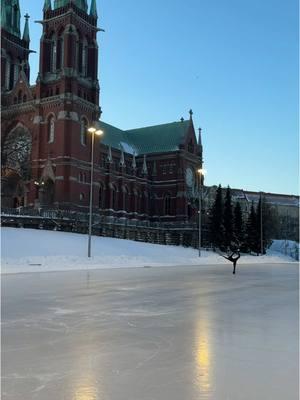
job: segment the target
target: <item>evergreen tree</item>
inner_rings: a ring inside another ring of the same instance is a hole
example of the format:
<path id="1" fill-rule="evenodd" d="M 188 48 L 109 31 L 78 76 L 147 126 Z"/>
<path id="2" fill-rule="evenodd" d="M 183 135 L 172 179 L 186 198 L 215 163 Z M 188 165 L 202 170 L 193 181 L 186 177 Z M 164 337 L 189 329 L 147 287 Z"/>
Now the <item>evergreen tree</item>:
<path id="1" fill-rule="evenodd" d="M 276 237 L 276 235 L 278 228 L 278 217 L 276 211 L 271 208 L 267 202 L 265 197 L 260 196 L 260 198 L 257 207 L 257 234 L 259 238 L 260 244 L 260 253 L 261 251 L 261 236 L 262 234 L 263 254 L 266 254 L 266 249 L 270 246 L 272 242 L 272 238 Z"/>
<path id="2" fill-rule="evenodd" d="M 241 206 L 239 202 L 237 202 L 234 208 L 234 238 L 238 245 L 238 247 L 243 248 L 244 242 L 244 229 L 242 211 Z"/>
<path id="3" fill-rule="evenodd" d="M 263 244 L 263 251 L 262 248 L 261 241 L 264 237 L 262 219 L 263 221 L 263 215 L 262 202 L 262 198 L 260 195 L 259 201 L 257 205 L 256 214 L 257 215 L 256 222 L 256 234 L 258 238 L 259 242 L 258 251 L 259 253 L 264 254 L 265 253 Z"/>
<path id="4" fill-rule="evenodd" d="M 247 225 L 246 243 L 249 250 L 250 251 L 257 252 L 255 253 L 259 254 L 259 236 L 257 230 L 257 216 L 256 211 L 254 207 L 254 204 L 252 202 L 250 213 L 248 218 Z"/>
<path id="5" fill-rule="evenodd" d="M 210 235 L 211 243 L 216 247 L 221 247 L 223 243 L 223 238 L 224 228 L 222 223 L 223 221 L 223 208 L 222 189 L 220 184 L 217 190 L 215 200 L 211 210 L 210 225 Z"/>
<path id="6" fill-rule="evenodd" d="M 224 207 L 223 221 L 224 229 L 224 237 L 223 244 L 224 244 L 226 248 L 231 246 L 233 241 L 233 213 L 232 208 L 231 191 L 229 185 L 226 191 Z"/>

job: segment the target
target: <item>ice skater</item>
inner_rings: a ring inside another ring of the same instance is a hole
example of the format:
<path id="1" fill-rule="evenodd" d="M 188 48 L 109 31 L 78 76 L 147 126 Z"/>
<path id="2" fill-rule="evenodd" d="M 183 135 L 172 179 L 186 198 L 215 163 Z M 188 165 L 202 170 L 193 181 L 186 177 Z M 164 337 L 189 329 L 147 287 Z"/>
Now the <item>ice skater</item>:
<path id="1" fill-rule="evenodd" d="M 233 264 L 233 274 L 237 273 L 236 272 L 236 266 L 237 262 L 240 257 L 240 253 L 238 249 L 237 251 L 233 251 L 230 256 L 225 256 L 223 255 L 221 256 L 228 260 L 232 262 Z"/>

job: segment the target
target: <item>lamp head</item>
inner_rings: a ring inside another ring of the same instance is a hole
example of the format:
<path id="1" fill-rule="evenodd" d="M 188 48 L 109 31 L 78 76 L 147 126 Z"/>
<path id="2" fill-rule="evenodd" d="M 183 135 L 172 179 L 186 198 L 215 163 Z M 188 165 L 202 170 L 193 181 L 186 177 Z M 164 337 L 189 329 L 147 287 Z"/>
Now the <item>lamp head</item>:
<path id="1" fill-rule="evenodd" d="M 201 168 L 199 168 L 198 171 L 199 175 L 203 175 L 204 176 L 205 175 L 207 171 L 205 169 Z"/>

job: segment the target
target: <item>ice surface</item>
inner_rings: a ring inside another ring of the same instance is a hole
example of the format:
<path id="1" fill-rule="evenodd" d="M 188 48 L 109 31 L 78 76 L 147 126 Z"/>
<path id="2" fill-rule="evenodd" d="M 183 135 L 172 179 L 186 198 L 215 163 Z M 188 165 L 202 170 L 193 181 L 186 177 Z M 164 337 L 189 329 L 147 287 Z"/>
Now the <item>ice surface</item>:
<path id="1" fill-rule="evenodd" d="M 109 268 L 180 265 L 231 264 L 215 253 L 203 250 L 201 258 L 198 257 L 198 250 L 176 246 L 166 246 L 111 238 L 97 237 L 92 237 L 92 259 L 87 259 L 87 235 L 50 231 L 14 228 L 2 228 L 1 242 L 2 254 L 2 273 L 7 273 L 68 270 Z M 280 263 L 294 260 L 289 257 L 272 251 L 268 256 L 259 257 L 255 256 L 243 255 L 238 263 Z"/>
<path id="2" fill-rule="evenodd" d="M 238 265 L 237 275 L 232 275 L 230 265 L 207 265 L 188 267 L 138 268 L 34 274 L 2 275 L 2 400 L 240 400 L 298 400 L 298 265 L 290 263 L 282 265 Z"/>

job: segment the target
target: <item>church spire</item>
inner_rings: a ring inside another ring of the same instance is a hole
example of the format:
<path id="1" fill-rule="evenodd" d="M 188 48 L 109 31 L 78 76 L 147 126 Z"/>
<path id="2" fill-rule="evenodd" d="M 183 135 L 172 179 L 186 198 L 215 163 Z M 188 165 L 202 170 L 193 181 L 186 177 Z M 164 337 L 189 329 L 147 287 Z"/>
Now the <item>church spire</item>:
<path id="1" fill-rule="evenodd" d="M 91 2 L 90 15 L 96 18 L 97 18 L 98 14 L 97 16 L 97 9 L 96 0 L 92 0 Z"/>
<path id="2" fill-rule="evenodd" d="M 25 17 L 25 23 L 23 35 L 23 40 L 29 43 L 30 41 L 29 29 L 29 25 L 28 21 L 30 17 L 27 12 L 27 14 L 23 17 Z"/>
<path id="3" fill-rule="evenodd" d="M 43 11 L 45 12 L 52 9 L 51 2 L 51 0 L 44 0 L 44 4 Z"/>

